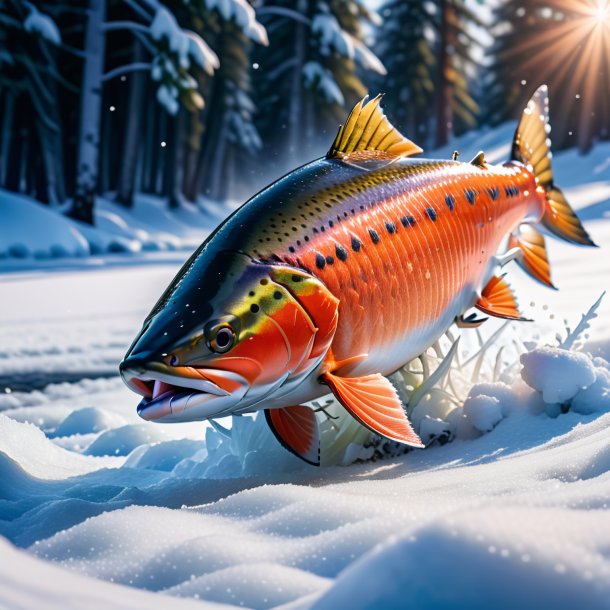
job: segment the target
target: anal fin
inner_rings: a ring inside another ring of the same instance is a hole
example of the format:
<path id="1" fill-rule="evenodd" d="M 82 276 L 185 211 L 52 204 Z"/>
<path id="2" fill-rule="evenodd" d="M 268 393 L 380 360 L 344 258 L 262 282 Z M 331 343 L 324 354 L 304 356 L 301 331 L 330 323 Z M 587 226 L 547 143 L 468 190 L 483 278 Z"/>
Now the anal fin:
<path id="1" fill-rule="evenodd" d="M 316 466 L 320 466 L 320 434 L 317 420 L 314 410 L 306 406 L 298 405 L 277 409 L 265 409 L 265 415 L 268 425 L 278 440 L 287 450 L 308 463 Z"/>
<path id="2" fill-rule="evenodd" d="M 385 438 L 415 447 L 423 448 L 424 444 L 412 428 L 396 391 L 388 379 L 379 374 L 375 374 L 359 377 L 343 377 L 326 372 L 322 377 L 328 385 L 337 399 L 353 417 L 366 427 Z"/>
<path id="3" fill-rule="evenodd" d="M 503 277 L 493 276 L 484 288 L 481 295 L 475 305 L 479 310 L 491 316 L 500 318 L 524 321 L 532 321 L 523 317 L 519 311 L 517 301 L 512 290 Z"/>
<path id="4" fill-rule="evenodd" d="M 508 243 L 509 248 L 517 247 L 520 251 L 517 261 L 520 266 L 530 275 L 542 283 L 554 289 L 556 289 L 552 282 L 549 262 L 547 256 L 546 245 L 544 237 L 539 231 L 528 225 L 524 225 L 519 231 L 511 234 Z"/>

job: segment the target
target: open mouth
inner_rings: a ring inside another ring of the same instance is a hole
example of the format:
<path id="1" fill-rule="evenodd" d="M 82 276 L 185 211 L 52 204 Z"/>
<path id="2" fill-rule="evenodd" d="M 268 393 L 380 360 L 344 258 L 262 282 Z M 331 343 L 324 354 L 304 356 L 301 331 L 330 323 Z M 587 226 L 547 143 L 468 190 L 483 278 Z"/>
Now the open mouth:
<path id="1" fill-rule="evenodd" d="M 241 397 L 243 384 L 228 372 L 188 367 L 169 367 L 153 364 L 146 366 L 129 366 L 131 362 L 125 361 L 121 367 L 121 376 L 130 389 L 143 397 L 137 407 L 138 415 L 146 420 L 162 420 L 166 422 L 190 421 L 204 419 L 221 414 L 229 404 L 233 403 Z"/>

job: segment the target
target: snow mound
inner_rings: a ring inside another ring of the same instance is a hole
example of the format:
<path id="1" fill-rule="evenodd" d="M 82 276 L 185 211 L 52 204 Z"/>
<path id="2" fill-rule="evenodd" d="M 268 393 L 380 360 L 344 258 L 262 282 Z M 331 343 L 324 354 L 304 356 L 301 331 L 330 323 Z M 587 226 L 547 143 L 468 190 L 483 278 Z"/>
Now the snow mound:
<path id="1" fill-rule="evenodd" d="M 100 432 L 117 427 L 124 423 L 124 420 L 117 415 L 100 409 L 95 407 L 87 407 L 71 412 L 59 425 L 52 435 L 56 437 L 64 437 L 79 434 L 84 434 Z"/>
<path id="2" fill-rule="evenodd" d="M 53 210 L 27 197 L 0 190 L 0 215 L 2 219 L 2 230 L 0 234 L 0 259 L 9 257 L 18 258 L 33 257 L 37 258 L 76 257 L 87 256 L 90 252 L 88 242 L 67 218 Z"/>
<path id="3" fill-rule="evenodd" d="M 162 428 L 144 424 L 136 425 L 131 424 L 104 431 L 88 446 L 84 453 L 91 456 L 125 456 L 138 447 L 144 444 L 148 444 L 161 441 L 167 438 Z"/>
<path id="4" fill-rule="evenodd" d="M 0 537 L 0 555 L 3 559 L 0 575 L 0 604 L 3 608 L 18 609 L 75 610 L 109 610 L 166 610 L 169 604 L 174 610 L 230 610 L 230 606 L 185 599 L 173 599 L 169 601 L 166 597 L 154 595 L 148 592 L 109 583 L 104 583 L 57 567 L 16 549 L 5 540 Z M 34 579 L 37 586 L 31 586 Z"/>
<path id="5" fill-rule="evenodd" d="M 19 464 L 21 468 L 33 477 L 48 479 L 55 479 L 82 474 L 96 470 L 102 467 L 112 467 L 117 465 L 116 461 L 108 459 L 101 460 L 72 453 L 59 447 L 46 437 L 42 431 L 32 424 L 25 424 L 15 421 L 0 413 L 0 454 L 4 454 Z"/>
<path id="6" fill-rule="evenodd" d="M 261 562 L 222 569 L 165 590 L 164 593 L 181 597 L 191 597 L 202 598 L 210 601 L 233 604 L 237 606 L 265 610 L 295 600 L 313 591 L 318 591 L 326 588 L 332 584 L 329 580 L 298 569 L 267 562 Z"/>
<path id="7" fill-rule="evenodd" d="M 382 608 L 387 609 L 414 608 L 439 609 L 455 608 L 512 610 L 516 608 L 552 608 L 570 610 L 577 608 L 608 608 L 610 560 L 610 514 L 599 512 L 542 510 L 538 511 L 514 508 L 505 510 L 469 511 L 415 530 L 406 536 L 389 541 L 368 554 L 340 575 L 332 589 L 312 606 L 312 610 L 335 610 L 339 608 L 363 609 Z M 582 537 L 585 526 L 591 535 Z M 562 534 L 557 536 L 558 527 Z"/>
<path id="8" fill-rule="evenodd" d="M 544 346 L 522 354 L 520 359 L 523 366 L 521 375 L 523 379 L 530 387 L 541 392 L 544 401 L 548 404 L 563 404 L 573 398 L 579 390 L 585 389 L 595 382 L 595 370 L 590 357 L 583 353 L 554 347 Z"/>

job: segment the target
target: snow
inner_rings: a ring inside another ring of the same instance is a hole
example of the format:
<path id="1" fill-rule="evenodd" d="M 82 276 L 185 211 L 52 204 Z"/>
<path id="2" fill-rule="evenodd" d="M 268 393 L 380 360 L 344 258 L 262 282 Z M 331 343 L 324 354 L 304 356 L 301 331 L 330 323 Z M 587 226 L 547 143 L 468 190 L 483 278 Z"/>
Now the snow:
<path id="1" fill-rule="evenodd" d="M 370 461 L 380 451 L 355 423 L 338 420 L 339 436 L 326 421 L 323 433 L 325 464 L 316 470 L 281 448 L 260 416 L 220 420 L 217 430 L 204 423 L 162 425 L 141 421 L 134 412 L 138 400 L 117 377 L 117 365 L 142 321 L 188 252 L 162 253 L 146 258 L 87 257 L 90 267 L 60 260 L 35 261 L 39 269 L 0 275 L 0 391 L 0 459 L 0 606 L 11 608 L 193 608 L 228 607 L 301 609 L 352 608 L 608 608 L 610 595 L 610 299 L 600 301 L 596 318 L 566 346 L 564 338 L 607 286 L 608 260 L 602 253 L 549 240 L 549 256 L 559 292 L 544 290 L 512 264 L 506 270 L 533 324 L 512 323 L 487 348 L 479 364 L 477 331 L 463 331 L 450 379 L 420 400 L 410 417 L 429 447 Z M 584 160 L 572 151 L 555 156 L 556 178 L 585 219 L 594 239 L 603 247 L 610 242 L 610 145 L 599 146 Z M 154 198 L 139 197 L 135 209 L 126 212 L 104 199 L 105 230 L 120 226 L 142 244 L 154 244 L 200 217 L 188 207 L 168 216 Z M 510 141 L 511 125 L 457 142 L 465 157 L 482 148 L 497 159 Z M 481 328 L 483 342 L 503 326 L 492 320 Z M 205 230 L 199 225 L 173 239 L 183 243 Z M 221 216 L 212 203 L 203 200 L 197 206 Z"/>
<path id="2" fill-rule="evenodd" d="M 39 258 L 47 258 L 61 256 L 86 256 L 89 252 L 89 246 L 86 239 L 63 216 L 27 197 L 0 190 L 0 213 L 2 217 L 2 230 L 0 234 L 0 260 L 7 257 L 22 258 L 33 256 Z"/>
<path id="3" fill-rule="evenodd" d="M 212 11 L 216 10 L 222 17 L 225 21 L 233 21 L 238 25 L 245 35 L 255 42 L 267 46 L 269 43 L 266 30 L 262 24 L 257 21 L 255 12 L 251 5 L 245 0 L 204 0 L 204 3 L 208 10 Z"/>
<path id="4" fill-rule="evenodd" d="M 465 401 L 463 408 L 463 413 L 477 430 L 483 433 L 490 432 L 503 418 L 502 409 L 499 400 L 492 396 L 481 395 L 470 397 Z"/>
<path id="5" fill-rule="evenodd" d="M 318 62 L 313 61 L 309 61 L 302 67 L 302 72 L 305 84 L 308 87 L 320 91 L 325 98 L 327 102 L 342 105 L 345 103 L 343 95 L 331 72 L 321 66 Z"/>
<path id="6" fill-rule="evenodd" d="M 549 404 L 564 403 L 574 397 L 579 391 L 588 387 L 595 381 L 595 371 L 590 357 L 582 353 L 547 346 L 543 346 L 522 355 L 521 362 L 523 366 L 522 375 L 525 382 L 533 388 L 541 392 L 544 401 Z"/>
<path id="7" fill-rule="evenodd" d="M 0 268 L 11 264 L 18 268 L 20 261 L 75 258 L 112 253 L 138 254 L 142 252 L 183 250 L 187 251 L 195 248 L 214 227 L 220 217 L 225 216 L 231 209 L 224 204 L 208 203 L 206 208 L 200 210 L 196 205 L 185 204 L 182 209 L 170 211 L 162 199 L 149 195 L 138 195 L 133 208 L 127 208 L 112 202 L 110 198 L 98 197 L 94 214 L 96 223 L 94 227 L 77 222 L 57 213 L 56 209 L 41 205 L 28 197 L 0 190 L 0 213 L 3 221 L 0 236 Z"/>
<path id="8" fill-rule="evenodd" d="M 45 40 L 55 45 L 61 44 L 61 36 L 57 26 L 51 17 L 40 12 L 34 5 L 27 3 L 27 6 L 30 11 L 24 21 L 24 29 L 28 32 L 33 32 L 39 35 Z"/>

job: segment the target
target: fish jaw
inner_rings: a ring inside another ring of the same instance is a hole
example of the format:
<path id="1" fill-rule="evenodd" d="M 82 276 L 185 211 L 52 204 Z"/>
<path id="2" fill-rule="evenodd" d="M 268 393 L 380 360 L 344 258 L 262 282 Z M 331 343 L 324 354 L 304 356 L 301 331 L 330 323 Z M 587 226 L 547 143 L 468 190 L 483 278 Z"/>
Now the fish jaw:
<path id="1" fill-rule="evenodd" d="M 129 388 L 142 396 L 137 408 L 138 415 L 144 420 L 165 423 L 172 423 L 198 421 L 225 416 L 238 410 L 241 402 L 249 388 L 248 380 L 235 373 L 221 370 L 190 367 L 169 367 L 156 363 L 145 363 L 132 357 L 122 361 L 120 369 L 123 380 Z"/>

